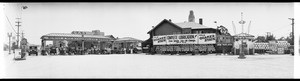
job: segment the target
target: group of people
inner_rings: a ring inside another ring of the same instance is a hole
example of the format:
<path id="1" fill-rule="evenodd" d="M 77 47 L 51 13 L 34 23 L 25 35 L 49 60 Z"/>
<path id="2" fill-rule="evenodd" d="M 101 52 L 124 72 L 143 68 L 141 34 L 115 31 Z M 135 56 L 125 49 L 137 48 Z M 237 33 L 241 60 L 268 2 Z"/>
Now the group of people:
<path id="1" fill-rule="evenodd" d="M 93 54 L 109 54 L 110 52 L 110 50 L 101 49 L 92 47 L 93 48 L 86 48 L 82 49 L 81 47 L 57 47 L 51 46 L 53 47 L 46 48 L 41 50 L 41 55 L 78 55 Z"/>
<path id="2" fill-rule="evenodd" d="M 124 54 L 137 53 L 138 50 L 136 49 L 124 49 L 126 48 L 118 50 L 115 47 L 114 49 L 108 48 L 104 48 L 102 49 L 94 47 L 88 48 L 81 49 L 83 48 L 81 47 L 57 47 L 53 46 L 49 47 L 46 46 L 45 48 L 41 50 L 41 55 L 78 55 L 95 54 Z"/>

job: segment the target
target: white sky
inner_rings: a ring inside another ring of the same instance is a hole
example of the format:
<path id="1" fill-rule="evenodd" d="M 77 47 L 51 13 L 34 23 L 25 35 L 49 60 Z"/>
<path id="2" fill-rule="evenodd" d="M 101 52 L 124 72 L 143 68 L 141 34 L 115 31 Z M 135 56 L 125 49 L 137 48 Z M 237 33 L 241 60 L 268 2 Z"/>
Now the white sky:
<path id="1" fill-rule="evenodd" d="M 4 13 L 9 19 L 16 30 L 17 28 L 15 22 L 18 16 L 22 16 L 22 25 L 20 29 L 24 30 L 25 36 L 28 40 L 29 43 L 36 44 L 40 44 L 41 42 L 40 36 L 50 33 L 70 33 L 75 30 L 86 31 L 96 30 L 97 29 L 105 33 L 105 35 L 113 35 L 116 37 L 133 37 L 138 39 L 145 40 L 149 38 L 148 31 L 154 26 L 155 26 L 164 19 L 172 19 L 172 22 L 176 23 L 181 22 L 188 21 L 189 10 L 193 10 L 196 18 L 195 22 L 198 22 L 198 18 L 203 18 L 203 25 L 211 27 L 216 27 L 214 21 L 218 21 L 218 25 L 222 25 L 228 28 L 230 33 L 234 35 L 232 24 L 233 20 L 239 34 L 241 31 L 241 26 L 237 23 L 241 18 L 240 13 L 243 12 L 246 23 L 244 26 L 246 31 L 250 20 L 251 20 L 250 34 L 257 36 L 260 35 L 266 35 L 266 32 L 272 32 L 277 38 L 288 36 L 292 29 L 290 25 L 292 21 L 287 18 L 293 17 L 293 3 L 21 3 L 29 7 L 22 11 L 22 15 L 21 15 L 20 6 L 18 8 L 16 3 L 8 3 L 4 5 Z M 5 32 L 14 32 L 10 26 L 9 23 L 5 18 Z M 8 42 L 8 39 L 4 41 Z M 5 36 L 7 39 L 6 33 Z"/>

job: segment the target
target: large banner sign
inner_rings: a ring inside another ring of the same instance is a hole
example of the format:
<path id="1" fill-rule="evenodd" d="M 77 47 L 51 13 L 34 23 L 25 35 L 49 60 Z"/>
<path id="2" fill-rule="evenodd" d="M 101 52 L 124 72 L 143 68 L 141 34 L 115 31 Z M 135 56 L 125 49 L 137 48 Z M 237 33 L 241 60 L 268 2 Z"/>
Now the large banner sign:
<path id="1" fill-rule="evenodd" d="M 166 36 L 153 36 L 153 45 L 166 45 L 167 43 Z"/>
<path id="2" fill-rule="evenodd" d="M 216 42 L 216 34 L 198 34 L 198 44 L 215 44 Z"/>
<path id="3" fill-rule="evenodd" d="M 153 39 L 153 45 L 168 45 L 185 44 L 215 44 L 216 42 L 216 34 L 211 33 L 209 34 L 188 34 L 172 35 L 168 35 L 154 36 Z"/>
<path id="4" fill-rule="evenodd" d="M 187 34 L 183 35 L 169 35 L 165 36 L 167 37 L 167 44 L 195 44 L 198 42 L 196 41 L 197 35 L 195 34 Z"/>

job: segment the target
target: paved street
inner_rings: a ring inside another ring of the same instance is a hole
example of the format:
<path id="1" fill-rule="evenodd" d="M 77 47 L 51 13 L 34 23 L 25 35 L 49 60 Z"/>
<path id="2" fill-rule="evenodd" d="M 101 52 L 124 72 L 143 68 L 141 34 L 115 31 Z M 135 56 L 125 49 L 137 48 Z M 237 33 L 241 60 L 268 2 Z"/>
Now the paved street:
<path id="1" fill-rule="evenodd" d="M 188 55 L 179 56 L 175 55 L 172 56 L 168 55 L 156 55 L 134 54 L 114 54 L 110 55 L 89 55 L 67 56 L 28 56 L 26 60 L 22 61 L 12 61 L 13 55 L 6 55 L 6 71 L 7 78 L 14 78 L 18 77 L 25 78 L 68 78 L 293 78 L 293 57 L 289 55 L 258 55 L 246 56 L 246 59 L 237 59 L 238 56 L 220 56 L 210 55 L 202 56 L 198 55 L 194 56 Z"/>

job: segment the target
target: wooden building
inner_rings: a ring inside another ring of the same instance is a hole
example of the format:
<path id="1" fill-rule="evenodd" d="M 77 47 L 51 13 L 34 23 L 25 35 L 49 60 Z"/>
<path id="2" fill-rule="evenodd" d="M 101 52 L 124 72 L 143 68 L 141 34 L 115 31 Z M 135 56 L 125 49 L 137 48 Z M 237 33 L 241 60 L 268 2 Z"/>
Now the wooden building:
<path id="1" fill-rule="evenodd" d="M 201 52 L 204 53 L 221 52 L 215 50 L 219 50 L 220 46 L 222 46 L 227 45 L 228 47 L 232 46 L 232 38 L 230 34 L 226 34 L 221 33 L 221 31 L 216 28 L 205 26 L 203 24 L 203 19 L 199 17 L 199 23 L 195 23 L 195 18 L 193 14 L 193 11 L 190 11 L 190 14 L 188 20 L 190 22 L 173 23 L 171 19 L 167 20 L 167 19 L 162 20 L 160 23 L 155 26 L 148 32 L 146 33 L 150 35 L 150 38 L 144 42 L 142 44 L 144 51 L 145 52 L 167 53 L 179 52 L 186 53 L 197 53 Z M 221 39 L 218 38 L 230 39 L 229 40 L 223 41 L 216 41 Z M 218 42 L 219 45 L 217 45 Z"/>

